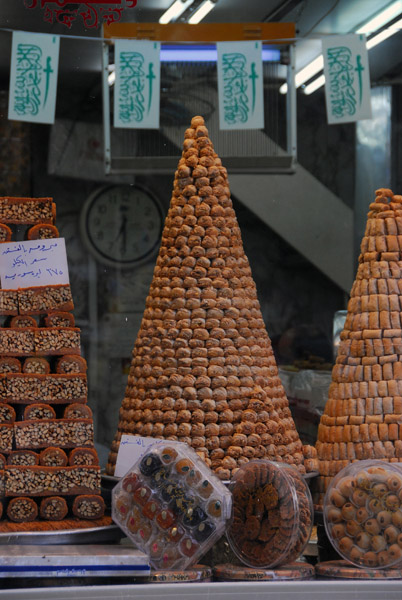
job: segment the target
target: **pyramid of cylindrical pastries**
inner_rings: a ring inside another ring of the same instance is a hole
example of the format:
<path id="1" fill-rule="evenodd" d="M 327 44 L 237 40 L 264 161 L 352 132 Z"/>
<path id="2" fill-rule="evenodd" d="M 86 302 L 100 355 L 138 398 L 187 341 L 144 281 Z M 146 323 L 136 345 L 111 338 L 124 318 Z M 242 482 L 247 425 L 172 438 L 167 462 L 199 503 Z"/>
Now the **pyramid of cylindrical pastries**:
<path id="1" fill-rule="evenodd" d="M 92 412 L 87 404 L 86 360 L 80 356 L 80 329 L 76 328 L 72 311 L 74 307 L 69 285 L 50 285 L 13 290 L 0 289 L 0 315 L 4 319 L 0 331 L 0 494 L 0 515 L 15 523 L 24 523 L 26 529 L 32 521 L 39 519 L 43 529 L 49 528 L 45 522 L 63 521 L 71 515 L 77 518 L 95 520 L 103 516 L 105 507 L 100 492 L 100 467 L 94 444 Z M 27 225 L 26 239 L 43 239 L 59 236 L 54 224 L 55 208 L 52 198 L 0 198 L 0 233 L 0 242 L 13 241 L 13 226 Z M 74 527 L 74 520 L 65 520 L 65 528 Z M 8 525 L 0 522 L 1 532 Z"/>
<path id="2" fill-rule="evenodd" d="M 380 459 L 392 462 L 402 462 L 402 294 L 402 196 L 393 194 L 391 190 L 383 188 L 376 191 L 375 202 L 370 204 L 365 234 L 362 241 L 357 274 L 351 292 L 346 320 L 341 336 L 336 363 L 333 368 L 328 400 L 320 422 L 316 447 L 318 452 L 320 477 L 317 483 L 316 504 L 322 505 L 324 494 L 333 476 L 350 462 L 363 459 Z"/>
<path id="3" fill-rule="evenodd" d="M 302 472 L 305 468 L 303 450 L 280 379 L 270 340 L 264 324 L 249 263 L 244 251 L 240 231 L 232 205 L 226 170 L 214 150 L 202 117 L 194 117 L 185 134 L 182 156 L 175 174 L 173 192 L 145 310 L 135 346 L 125 395 L 120 412 L 118 430 L 111 448 L 107 472 L 113 475 L 121 434 L 132 434 L 183 441 L 193 447 L 222 479 L 229 479 L 238 467 L 253 458 L 269 458 L 297 465 Z M 314 448 L 307 451 L 310 466 L 314 466 Z"/>

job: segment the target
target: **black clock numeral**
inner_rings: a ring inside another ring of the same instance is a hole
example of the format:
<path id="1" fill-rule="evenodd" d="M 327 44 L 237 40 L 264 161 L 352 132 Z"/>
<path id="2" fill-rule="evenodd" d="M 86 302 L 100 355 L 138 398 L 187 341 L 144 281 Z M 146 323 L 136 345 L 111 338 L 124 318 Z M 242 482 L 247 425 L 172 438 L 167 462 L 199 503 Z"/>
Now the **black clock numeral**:
<path id="1" fill-rule="evenodd" d="M 104 204 L 100 204 L 98 208 L 98 212 L 101 214 L 105 214 L 107 211 L 107 206 Z"/>

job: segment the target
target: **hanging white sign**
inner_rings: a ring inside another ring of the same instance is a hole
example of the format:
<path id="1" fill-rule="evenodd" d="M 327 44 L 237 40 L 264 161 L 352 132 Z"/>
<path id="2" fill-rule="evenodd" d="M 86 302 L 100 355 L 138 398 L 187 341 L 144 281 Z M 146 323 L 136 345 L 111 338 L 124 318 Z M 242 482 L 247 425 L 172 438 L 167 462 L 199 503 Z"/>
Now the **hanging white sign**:
<path id="1" fill-rule="evenodd" d="M 13 32 L 11 62 L 8 119 L 13 120 L 50 124 L 54 123 L 56 100 L 60 38 L 54 35 L 25 32 Z"/>
<path id="2" fill-rule="evenodd" d="M 158 42 L 117 39 L 115 43 L 115 77 L 114 100 L 114 128 L 159 128 L 160 100 L 160 43 Z"/>
<path id="3" fill-rule="evenodd" d="M 351 34 L 343 36 L 330 36 L 322 40 L 322 49 L 324 61 L 325 88 L 327 119 L 329 124 L 352 122 L 371 118 L 371 95 L 368 56 L 365 35 Z"/>
<path id="4" fill-rule="evenodd" d="M 263 84 L 262 53 L 262 41 L 248 42 L 217 42 L 218 62 L 218 80 L 219 114 L 220 129 L 225 130 L 248 129 L 259 129 L 264 127 Z"/>

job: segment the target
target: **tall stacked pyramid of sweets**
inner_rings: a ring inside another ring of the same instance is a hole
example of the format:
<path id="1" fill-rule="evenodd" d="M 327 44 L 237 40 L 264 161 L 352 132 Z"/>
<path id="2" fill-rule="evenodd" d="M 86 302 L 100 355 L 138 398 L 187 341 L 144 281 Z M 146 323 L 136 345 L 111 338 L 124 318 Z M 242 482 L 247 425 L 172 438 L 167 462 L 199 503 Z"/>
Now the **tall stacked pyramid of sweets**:
<path id="1" fill-rule="evenodd" d="M 391 462 L 402 462 L 402 327 L 401 323 L 402 307 L 402 196 L 393 194 L 389 189 L 376 190 L 375 202 L 370 204 L 365 234 L 362 241 L 357 274 L 351 292 L 346 320 L 342 331 L 336 363 L 333 368 L 328 400 L 320 422 L 316 447 L 318 453 L 320 474 L 315 502 L 322 506 L 324 494 L 333 476 L 350 462 L 363 459 L 379 459 Z"/>
<path id="2" fill-rule="evenodd" d="M 107 473 L 113 474 L 122 433 L 182 441 L 193 447 L 222 480 L 229 479 L 239 467 L 252 459 L 266 458 L 297 465 L 300 471 L 305 472 L 303 447 L 298 435 L 280 379 L 270 340 L 264 324 L 249 263 L 244 251 L 240 231 L 230 197 L 227 173 L 213 147 L 202 117 L 193 117 L 190 128 L 186 130 L 182 154 L 174 179 L 173 192 L 145 310 L 134 348 L 125 396 L 120 411 L 118 429 L 110 452 Z M 314 448 L 306 447 L 307 468 L 315 469 Z"/>
<path id="3" fill-rule="evenodd" d="M 4 521 L 0 521 L 0 531 L 16 523 L 26 524 L 26 529 L 39 520 L 39 529 L 55 528 L 55 522 L 62 522 L 64 527 L 75 527 L 76 518 L 85 520 L 100 519 L 104 512 L 104 504 L 100 492 L 100 469 L 93 441 L 93 423 L 91 410 L 87 404 L 86 360 L 80 355 L 80 330 L 74 326 L 73 303 L 70 285 L 52 285 L 7 290 L 5 284 L 0 292 L 0 312 L 3 322 L 0 331 L 0 453 L 1 500 L 0 509 Z M 51 198 L 4 198 L 0 199 L 0 236 L 2 244 L 24 235 L 26 240 L 40 240 L 59 237 L 55 223 L 55 206 Z M 21 252 L 24 257 L 24 242 L 20 242 Z"/>

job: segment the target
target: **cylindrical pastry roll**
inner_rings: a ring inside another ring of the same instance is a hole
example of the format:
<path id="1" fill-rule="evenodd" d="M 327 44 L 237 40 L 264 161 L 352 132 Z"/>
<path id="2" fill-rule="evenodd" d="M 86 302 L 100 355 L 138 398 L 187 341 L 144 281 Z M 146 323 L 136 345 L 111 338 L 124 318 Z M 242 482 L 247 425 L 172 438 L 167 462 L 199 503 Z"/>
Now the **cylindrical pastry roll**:
<path id="1" fill-rule="evenodd" d="M 66 466 L 68 462 L 67 456 L 63 449 L 55 447 L 48 447 L 41 452 L 39 456 L 39 464 L 43 466 L 50 467 Z"/>
<path id="2" fill-rule="evenodd" d="M 11 241 L 12 237 L 12 231 L 6 224 L 2 223 L 0 223 L 0 243 L 9 242 Z"/>
<path id="3" fill-rule="evenodd" d="M 98 465 L 99 461 L 97 453 L 94 448 L 76 448 L 71 451 L 69 457 L 69 466 L 80 465 Z"/>
<path id="4" fill-rule="evenodd" d="M 8 465 L 29 466 L 39 465 L 39 456 L 36 452 L 28 450 L 17 450 L 13 451 L 8 455 L 7 462 Z"/>
<path id="5" fill-rule="evenodd" d="M 77 496 L 74 500 L 72 510 L 74 515 L 82 519 L 98 519 L 104 515 L 105 508 L 105 504 L 103 499 L 101 495 L 83 495 Z"/>
<path id="6" fill-rule="evenodd" d="M 10 500 L 7 507 L 7 515 L 10 520 L 16 522 L 29 522 L 33 521 L 37 518 L 38 514 L 38 507 L 36 503 L 32 498 L 24 497 L 17 497 Z"/>
<path id="7" fill-rule="evenodd" d="M 93 415 L 91 409 L 88 405 L 84 404 L 77 403 L 73 403 L 66 406 L 64 411 L 63 418 L 68 419 L 73 419 L 82 418 L 91 419 Z"/>
<path id="8" fill-rule="evenodd" d="M 43 223 L 39 223 L 30 228 L 27 232 L 27 239 L 30 240 L 59 238 L 59 232 L 56 226 L 49 224 Z"/>
<path id="9" fill-rule="evenodd" d="M 58 312 L 49 313 L 45 318 L 45 327 L 75 327 L 75 321 L 74 316 L 72 313 L 64 311 L 56 311 Z"/>
<path id="10" fill-rule="evenodd" d="M 30 420 L 49 419 L 55 419 L 56 415 L 55 411 L 53 407 L 47 404 L 36 403 L 27 406 L 24 410 L 24 420 L 26 421 Z"/>
<path id="11" fill-rule="evenodd" d="M 57 360 L 56 367 L 56 373 L 85 373 L 87 369 L 87 365 L 86 361 L 82 356 L 76 355 L 68 355 L 66 354 Z"/>
<path id="12" fill-rule="evenodd" d="M 0 404 L 0 423 L 11 423 L 15 422 L 16 416 L 16 415 L 15 411 L 13 407 L 7 404 Z"/>
<path id="13" fill-rule="evenodd" d="M 61 520 L 65 518 L 68 512 L 68 508 L 67 503 L 65 499 L 59 496 L 50 496 L 41 500 L 39 511 L 40 511 L 40 518 L 51 521 L 57 521 Z"/>
<path id="14" fill-rule="evenodd" d="M 22 371 L 25 373 L 46 374 L 50 374 L 50 365 L 47 359 L 42 357 L 30 357 L 24 360 Z"/>
<path id="15" fill-rule="evenodd" d="M 21 371 L 21 363 L 19 359 L 15 357 L 0 357 L 0 374 L 9 373 L 20 373 Z"/>
<path id="16" fill-rule="evenodd" d="M 13 317 L 12 317 L 10 321 L 10 325 L 8 325 L 12 328 L 18 328 L 37 327 L 37 322 L 33 316 L 27 315 L 17 315 Z"/>

